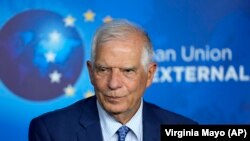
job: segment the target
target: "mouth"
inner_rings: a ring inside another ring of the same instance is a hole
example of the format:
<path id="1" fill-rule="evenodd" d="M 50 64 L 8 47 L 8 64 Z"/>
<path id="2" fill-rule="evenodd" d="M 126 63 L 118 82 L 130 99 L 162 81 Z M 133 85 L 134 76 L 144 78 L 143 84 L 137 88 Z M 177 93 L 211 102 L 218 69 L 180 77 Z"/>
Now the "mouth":
<path id="1" fill-rule="evenodd" d="M 123 99 L 125 96 L 105 96 L 105 98 L 108 102 L 116 104 L 114 103 L 120 103 Z"/>

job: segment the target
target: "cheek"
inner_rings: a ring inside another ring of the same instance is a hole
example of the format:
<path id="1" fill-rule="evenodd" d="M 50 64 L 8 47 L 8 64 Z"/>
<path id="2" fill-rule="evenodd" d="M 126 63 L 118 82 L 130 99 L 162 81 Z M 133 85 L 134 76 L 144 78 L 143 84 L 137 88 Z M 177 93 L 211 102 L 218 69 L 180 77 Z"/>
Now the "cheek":
<path id="1" fill-rule="evenodd" d="M 146 77 L 142 74 L 139 74 L 141 75 L 133 78 L 134 79 L 129 80 L 126 82 L 127 86 L 129 89 L 129 90 L 133 91 L 137 91 L 144 90 L 146 86 L 147 82 L 147 81 Z"/>
<path id="2" fill-rule="evenodd" d="M 104 85 L 107 85 L 107 79 L 105 77 L 101 77 L 96 75 L 94 77 L 94 83 L 95 87 L 97 87 L 99 89 L 106 86 Z"/>
<path id="3" fill-rule="evenodd" d="M 138 81 L 132 80 L 134 81 L 128 80 L 130 81 L 125 81 L 124 83 L 126 90 L 127 88 L 128 93 L 132 94 L 132 96 L 136 95 L 133 93 L 136 93 L 140 85 L 139 85 Z"/>
<path id="4" fill-rule="evenodd" d="M 144 92 L 146 84 L 146 81 L 142 79 L 136 79 L 138 80 L 127 82 L 129 83 L 125 83 L 127 84 L 126 87 L 127 90 L 130 95 L 129 96 L 129 101 L 133 102 L 131 104 L 137 101 L 141 98 Z"/>

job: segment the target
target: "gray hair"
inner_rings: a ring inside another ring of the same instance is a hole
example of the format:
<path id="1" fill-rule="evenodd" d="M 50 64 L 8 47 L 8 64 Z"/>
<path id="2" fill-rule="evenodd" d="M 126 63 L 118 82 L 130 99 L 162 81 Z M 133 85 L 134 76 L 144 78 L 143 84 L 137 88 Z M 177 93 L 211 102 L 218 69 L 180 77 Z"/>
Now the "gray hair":
<path id="1" fill-rule="evenodd" d="M 129 34 L 134 33 L 139 33 L 143 37 L 145 42 L 144 45 L 141 60 L 142 65 L 143 65 L 145 70 L 147 70 L 149 63 L 153 62 L 152 61 L 153 53 L 152 45 L 149 37 L 147 33 L 141 28 L 135 24 L 123 19 L 119 19 L 121 20 L 114 20 L 110 22 L 106 23 L 99 28 L 96 32 L 94 36 L 92 44 L 91 57 L 91 62 L 93 63 L 95 62 L 96 52 L 96 48 L 100 46 L 101 44 L 114 39 L 126 39 L 126 36 L 127 38 Z"/>

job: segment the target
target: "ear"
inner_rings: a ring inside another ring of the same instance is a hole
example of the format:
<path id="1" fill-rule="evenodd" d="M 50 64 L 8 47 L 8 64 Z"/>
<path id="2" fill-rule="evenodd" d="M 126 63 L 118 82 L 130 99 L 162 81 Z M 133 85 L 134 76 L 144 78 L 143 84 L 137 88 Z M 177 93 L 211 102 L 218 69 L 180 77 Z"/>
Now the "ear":
<path id="1" fill-rule="evenodd" d="M 89 78 L 90 78 L 92 84 L 94 83 L 94 79 L 93 72 L 94 74 L 93 70 L 93 67 L 91 62 L 89 61 L 87 61 L 87 66 L 89 74 Z"/>
<path id="2" fill-rule="evenodd" d="M 151 84 L 153 80 L 155 72 L 157 67 L 156 63 L 152 62 L 154 63 L 150 63 L 149 66 L 148 70 L 147 71 L 147 85 L 145 86 L 149 87 Z"/>

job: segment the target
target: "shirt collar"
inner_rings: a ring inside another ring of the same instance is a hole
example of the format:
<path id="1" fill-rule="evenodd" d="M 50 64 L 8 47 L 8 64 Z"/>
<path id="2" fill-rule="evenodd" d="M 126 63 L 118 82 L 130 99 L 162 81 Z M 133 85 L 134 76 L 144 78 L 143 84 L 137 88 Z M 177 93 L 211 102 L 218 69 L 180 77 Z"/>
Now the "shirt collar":
<path id="1" fill-rule="evenodd" d="M 128 121 L 125 125 L 129 127 L 133 132 L 136 136 L 138 140 L 138 138 L 142 135 L 142 114 L 143 104 L 143 100 L 141 100 L 140 106 L 138 110 L 135 114 L 131 119 L 131 120 Z"/>
<path id="2" fill-rule="evenodd" d="M 103 130 L 104 129 L 105 129 L 104 134 L 106 136 L 109 138 L 110 138 L 113 136 L 115 136 L 117 131 L 122 125 L 120 122 L 116 121 L 114 117 L 113 117 L 105 111 L 101 105 L 99 103 L 97 99 L 97 107 L 101 124 Z M 130 128 L 131 131 L 136 135 L 137 139 L 142 137 L 140 137 L 142 134 L 142 114 L 143 104 L 143 100 L 141 100 L 140 106 L 138 110 L 135 114 L 125 125 Z M 139 127 L 138 125 L 139 122 Z"/>

